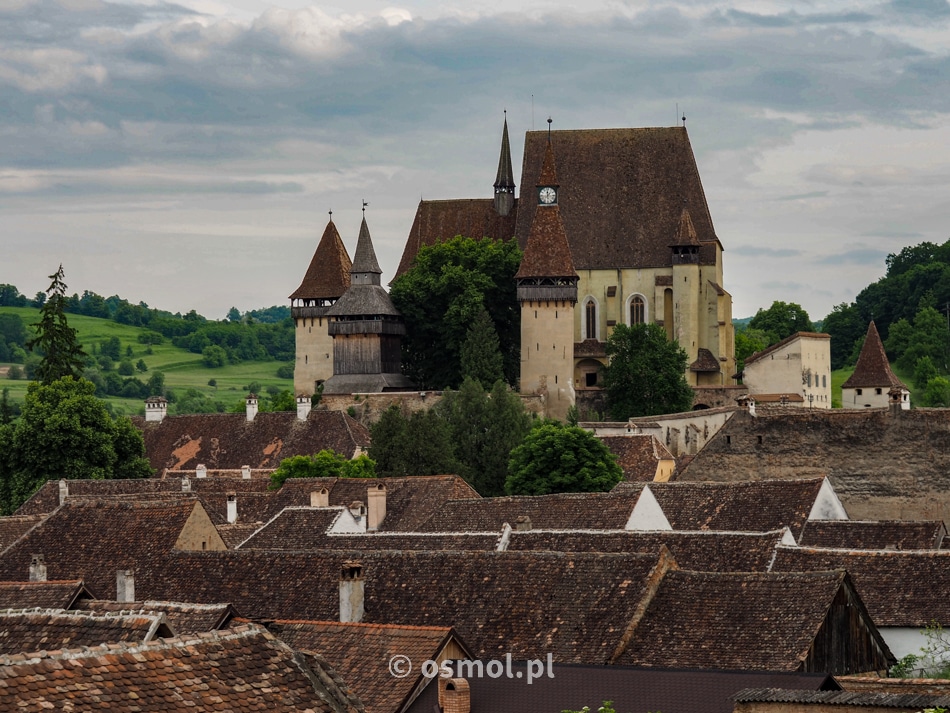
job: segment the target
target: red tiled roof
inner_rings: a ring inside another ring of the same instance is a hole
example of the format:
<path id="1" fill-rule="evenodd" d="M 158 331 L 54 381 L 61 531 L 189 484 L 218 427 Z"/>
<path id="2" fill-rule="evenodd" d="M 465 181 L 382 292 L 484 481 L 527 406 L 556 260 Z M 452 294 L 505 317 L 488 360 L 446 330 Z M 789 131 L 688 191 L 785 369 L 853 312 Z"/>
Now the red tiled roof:
<path id="1" fill-rule="evenodd" d="M 617 461 L 623 470 L 625 481 L 648 482 L 653 481 L 660 460 L 675 460 L 667 448 L 653 435 L 637 434 L 622 436 L 601 436 L 597 438 L 617 457 Z"/>
<path id="2" fill-rule="evenodd" d="M 290 295 L 290 299 L 335 299 L 340 297 L 350 285 L 350 276 L 351 262 L 339 233 L 331 219 L 327 225 L 300 286 Z"/>
<path id="3" fill-rule="evenodd" d="M 36 515 L 27 515 L 0 517 L 0 553 L 11 545 L 24 534 L 43 519 L 44 515 L 38 514 Z"/>
<path id="4" fill-rule="evenodd" d="M 42 610 L 16 611 L 0 611 L 0 656 L 42 650 L 51 651 L 60 649 L 123 642 L 144 643 L 159 637 L 171 637 L 176 633 L 168 624 L 163 615 L 151 613 L 94 614 L 87 612 L 52 610 Z"/>
<path id="5" fill-rule="evenodd" d="M 84 611 L 132 614 L 162 615 L 176 635 L 180 636 L 197 634 L 227 628 L 237 613 L 230 604 L 215 603 L 211 604 L 201 604 L 177 602 L 146 601 L 142 602 L 118 602 L 107 600 L 92 600 L 81 603 Z"/>
<path id="6" fill-rule="evenodd" d="M 691 371 L 707 373 L 710 372 L 719 372 L 721 369 L 719 361 L 711 351 L 705 348 L 699 348 L 697 353 L 698 357 L 689 367 Z"/>
<path id="7" fill-rule="evenodd" d="M 923 550 L 932 549 L 940 549 L 947 532 L 943 521 L 896 521 L 814 520 L 806 523 L 799 539 L 799 544 L 808 547 L 859 549 Z"/>
<path id="8" fill-rule="evenodd" d="M 0 581 L 0 609 L 23 609 L 32 608 L 55 609 L 70 609 L 79 601 L 89 599 L 93 597 L 80 578 L 75 580 L 49 581 Z"/>
<path id="9" fill-rule="evenodd" d="M 854 371 L 850 377 L 842 384 L 842 388 L 890 387 L 907 388 L 896 376 L 891 369 L 875 323 L 870 321 L 866 337 Z"/>

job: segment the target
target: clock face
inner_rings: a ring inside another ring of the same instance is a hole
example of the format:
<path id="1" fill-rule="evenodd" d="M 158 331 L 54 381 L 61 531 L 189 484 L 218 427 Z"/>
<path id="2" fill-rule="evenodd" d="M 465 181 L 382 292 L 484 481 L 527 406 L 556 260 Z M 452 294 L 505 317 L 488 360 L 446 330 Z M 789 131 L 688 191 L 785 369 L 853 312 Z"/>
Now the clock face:
<path id="1" fill-rule="evenodd" d="M 553 204 L 556 200 L 557 194 L 554 188 L 550 187 L 545 187 L 540 190 L 539 195 L 540 202 L 544 204 Z"/>

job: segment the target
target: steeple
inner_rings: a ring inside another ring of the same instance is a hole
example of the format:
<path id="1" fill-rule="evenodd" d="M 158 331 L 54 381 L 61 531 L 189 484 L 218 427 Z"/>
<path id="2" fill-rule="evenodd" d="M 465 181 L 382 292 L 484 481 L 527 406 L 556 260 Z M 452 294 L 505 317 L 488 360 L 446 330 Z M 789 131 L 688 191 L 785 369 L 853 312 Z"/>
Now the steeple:
<path id="1" fill-rule="evenodd" d="M 893 372 L 890 367 L 882 342 L 873 319 L 869 324 L 866 337 L 852 375 L 842 384 L 842 388 L 870 388 L 877 387 L 881 388 L 894 387 L 907 388 Z"/>
<path id="2" fill-rule="evenodd" d="M 351 261 L 337 229 L 331 218 L 328 222 L 300 286 L 289 296 L 295 306 L 313 306 L 319 304 L 325 305 L 330 304 L 341 296 L 350 285 Z"/>
<path id="3" fill-rule="evenodd" d="M 351 270 L 351 285 L 381 284 L 380 276 L 382 272 L 379 266 L 364 213 L 360 229 L 357 245 Z"/>
<path id="4" fill-rule="evenodd" d="M 494 199 L 495 211 L 501 216 L 508 216 L 514 206 L 515 182 L 514 184 L 511 155 L 506 112 L 505 114 L 502 141 L 497 173 L 494 185 Z"/>
<path id="5" fill-rule="evenodd" d="M 682 209 L 677 228 L 670 246 L 672 250 L 672 264 L 698 264 L 700 243 L 688 209 L 684 204 Z"/>

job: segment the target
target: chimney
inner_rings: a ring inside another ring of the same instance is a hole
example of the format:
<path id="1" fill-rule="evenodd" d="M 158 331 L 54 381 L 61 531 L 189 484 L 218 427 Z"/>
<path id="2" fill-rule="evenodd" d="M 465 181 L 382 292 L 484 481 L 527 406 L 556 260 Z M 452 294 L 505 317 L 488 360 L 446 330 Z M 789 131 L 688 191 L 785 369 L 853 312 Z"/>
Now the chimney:
<path id="1" fill-rule="evenodd" d="M 251 423 L 255 418 L 258 412 L 258 397 L 250 392 L 246 398 L 246 420 Z"/>
<path id="2" fill-rule="evenodd" d="M 238 515 L 236 493 L 230 491 L 227 495 L 227 521 L 229 524 L 233 524 L 237 521 Z"/>
<path id="3" fill-rule="evenodd" d="M 365 505 L 359 501 L 353 501 L 349 507 L 350 513 L 356 521 L 358 523 L 362 522 L 363 518 L 366 513 Z"/>
<path id="4" fill-rule="evenodd" d="M 181 482 L 181 488 L 182 492 L 191 492 L 192 488 L 191 487 L 191 480 L 187 476 L 183 476 Z"/>
<path id="5" fill-rule="evenodd" d="M 520 515 L 516 520 L 515 530 L 521 532 L 528 531 L 532 531 L 532 523 L 530 517 L 526 515 Z"/>
<path id="6" fill-rule="evenodd" d="M 439 704 L 443 713 L 470 713 L 470 689 L 467 680 L 463 678 L 453 678 L 440 682 L 439 697 Z"/>
<path id="7" fill-rule="evenodd" d="M 69 494 L 68 482 L 64 479 L 59 480 L 59 504 L 62 505 L 66 500 Z"/>
<path id="8" fill-rule="evenodd" d="M 903 406 L 902 403 L 903 395 L 902 390 L 898 387 L 892 387 L 888 393 L 888 399 L 889 415 L 892 417 L 900 417 Z"/>
<path id="9" fill-rule="evenodd" d="M 380 527 L 384 520 L 386 515 L 386 488 L 384 484 L 380 483 L 375 486 L 369 487 L 367 491 L 367 531 L 377 531 Z"/>
<path id="10" fill-rule="evenodd" d="M 47 581 L 47 571 L 45 563 L 45 559 L 43 554 L 33 554 L 31 557 L 31 561 L 29 571 L 29 581 L 34 582 L 42 582 Z"/>
<path id="11" fill-rule="evenodd" d="M 196 466 L 195 473 L 197 478 L 207 478 L 207 468 L 205 464 L 200 464 Z"/>
<path id="12" fill-rule="evenodd" d="M 297 413 L 297 419 L 301 421 L 306 421 L 312 408 L 311 397 L 304 395 L 300 395 L 296 397 Z"/>
<path id="13" fill-rule="evenodd" d="M 249 465 L 243 465 L 241 469 L 242 479 L 251 479 L 251 469 Z"/>
<path id="14" fill-rule="evenodd" d="M 116 577 L 116 585 L 117 589 L 116 602 L 135 602 L 135 591 L 134 572 L 130 568 L 129 570 L 117 570 Z"/>
<path id="15" fill-rule="evenodd" d="M 311 507 L 329 507 L 329 490 L 325 487 L 318 491 L 312 491 L 310 494 L 310 503 Z"/>
<path id="16" fill-rule="evenodd" d="M 343 562 L 339 586 L 340 600 L 340 623 L 361 623 L 364 613 L 364 583 L 361 563 L 356 561 Z"/>
<path id="17" fill-rule="evenodd" d="M 162 422 L 167 413 L 167 401 L 164 397 L 158 396 L 153 396 L 145 400 L 145 418 L 146 422 Z"/>

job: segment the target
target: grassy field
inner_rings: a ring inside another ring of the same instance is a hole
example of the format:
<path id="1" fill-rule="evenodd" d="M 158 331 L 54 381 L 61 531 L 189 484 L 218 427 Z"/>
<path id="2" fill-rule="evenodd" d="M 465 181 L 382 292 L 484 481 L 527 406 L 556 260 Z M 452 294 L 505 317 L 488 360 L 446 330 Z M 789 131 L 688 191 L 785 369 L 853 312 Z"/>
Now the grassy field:
<path id="1" fill-rule="evenodd" d="M 85 351 L 90 354 L 94 345 L 116 336 L 121 342 L 121 351 L 124 356 L 127 347 L 131 346 L 133 364 L 142 358 L 149 370 L 145 372 L 135 371 L 136 377 L 145 382 L 156 371 L 164 372 L 166 388 L 180 394 L 190 387 L 231 406 L 243 401 L 247 385 L 253 382 L 260 383 L 263 394 L 269 386 L 293 390 L 293 379 L 280 379 L 276 374 L 280 361 L 256 361 L 210 369 L 203 365 L 201 356 L 173 346 L 167 338 L 163 344 L 151 346 L 152 354 L 147 353 L 148 346 L 138 342 L 137 338 L 145 329 L 116 323 L 110 320 L 67 314 L 67 321 L 76 331 Z M 0 363 L 0 370 L 5 374 L 0 380 L 0 387 L 10 389 L 10 399 L 22 402 L 29 382 L 25 379 L 11 380 L 5 376 L 9 363 Z M 144 401 L 114 397 L 105 397 L 117 413 L 144 413 Z M 18 314 L 26 325 L 30 325 L 38 320 L 39 310 L 35 308 L 21 308 L 3 307 L 0 312 Z M 217 385 L 213 387 L 207 383 L 213 378 Z"/>

